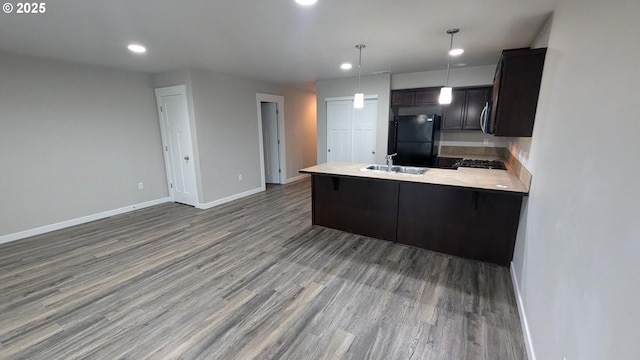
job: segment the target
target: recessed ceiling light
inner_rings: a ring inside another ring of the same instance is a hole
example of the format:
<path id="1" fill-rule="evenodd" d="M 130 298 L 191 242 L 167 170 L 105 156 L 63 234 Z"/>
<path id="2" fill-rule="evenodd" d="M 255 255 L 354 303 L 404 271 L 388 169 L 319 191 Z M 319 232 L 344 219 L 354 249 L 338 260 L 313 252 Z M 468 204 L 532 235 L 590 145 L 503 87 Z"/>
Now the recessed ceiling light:
<path id="1" fill-rule="evenodd" d="M 135 53 L 144 53 L 146 52 L 146 48 L 143 46 L 139 44 L 129 44 L 127 48 L 131 51 Z"/>
<path id="2" fill-rule="evenodd" d="M 309 6 L 314 4 L 318 1 L 316 0 L 295 0 L 298 4 L 306 6 Z"/>
<path id="3" fill-rule="evenodd" d="M 464 50 L 460 48 L 456 48 L 449 51 L 449 54 L 452 56 L 457 56 L 462 54 L 463 52 L 464 54 Z"/>
<path id="4" fill-rule="evenodd" d="M 348 70 L 352 68 L 352 64 L 348 63 L 345 63 L 341 64 L 340 68 L 344 70 Z"/>

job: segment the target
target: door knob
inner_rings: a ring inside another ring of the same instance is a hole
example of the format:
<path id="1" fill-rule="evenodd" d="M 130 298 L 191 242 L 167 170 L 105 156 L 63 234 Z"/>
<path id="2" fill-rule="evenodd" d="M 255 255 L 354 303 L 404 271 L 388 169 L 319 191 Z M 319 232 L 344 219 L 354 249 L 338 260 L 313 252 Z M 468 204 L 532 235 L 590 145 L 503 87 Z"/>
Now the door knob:
<path id="1" fill-rule="evenodd" d="M 184 159 L 185 160 L 187 161 L 191 158 L 189 156 L 185 156 Z"/>

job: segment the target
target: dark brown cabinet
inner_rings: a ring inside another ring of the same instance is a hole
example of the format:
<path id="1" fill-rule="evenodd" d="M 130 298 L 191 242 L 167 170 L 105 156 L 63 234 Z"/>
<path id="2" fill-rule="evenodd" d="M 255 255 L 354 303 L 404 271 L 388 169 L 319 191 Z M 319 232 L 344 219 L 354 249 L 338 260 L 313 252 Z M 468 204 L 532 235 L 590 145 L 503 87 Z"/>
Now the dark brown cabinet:
<path id="1" fill-rule="evenodd" d="M 405 244 L 462 257 L 508 266 L 512 258 L 519 218 L 522 197 L 501 193 L 477 191 L 469 189 L 411 183 L 402 183 L 400 187 L 398 207 L 397 241 Z"/>
<path id="2" fill-rule="evenodd" d="M 415 106 L 426 105 L 434 105 L 438 103 L 440 88 L 425 88 L 423 89 L 417 89 L 415 95 Z"/>
<path id="3" fill-rule="evenodd" d="M 544 63 L 546 48 L 535 49 L 526 48 L 520 49 L 504 50 L 497 66 L 494 80 L 493 97 L 493 106 L 490 119 L 490 130 L 497 136 L 528 137 L 532 135 Z"/>
<path id="4" fill-rule="evenodd" d="M 392 91 L 391 98 L 391 107 L 406 106 L 415 106 L 415 90 L 400 90 L 398 91 Z"/>
<path id="5" fill-rule="evenodd" d="M 400 90 L 394 90 L 391 94 L 391 107 L 408 107 L 428 105 L 438 105 L 438 102 L 440 87 L 434 87 L 432 88 L 424 88 Z"/>
<path id="6" fill-rule="evenodd" d="M 497 191 L 487 191 L 439 185 L 376 179 L 312 174 L 313 224 L 400 243 L 472 259 L 508 266 L 512 258 L 523 194 Z"/>
<path id="7" fill-rule="evenodd" d="M 480 130 L 480 116 L 485 105 L 491 99 L 492 87 L 478 87 L 476 88 L 457 88 L 453 90 L 452 97 L 452 103 L 448 105 L 443 106 L 442 126 L 442 130 Z"/>
<path id="8" fill-rule="evenodd" d="M 469 89 L 467 91 L 467 95 L 465 119 L 463 126 L 463 130 L 481 130 L 480 123 L 480 117 L 486 103 L 491 101 L 492 87 L 483 87 L 485 88 Z"/>
<path id="9" fill-rule="evenodd" d="M 443 106 L 443 111 L 441 129 L 444 130 L 462 130 L 463 126 L 465 109 L 466 97 L 466 90 L 453 89 L 452 92 L 452 103 Z"/>
<path id="10" fill-rule="evenodd" d="M 397 204 L 399 183 L 395 182 L 369 179 L 358 179 L 335 176 L 314 176 L 312 178 L 313 224 L 314 224 L 380 239 L 395 241 L 396 233 Z"/>

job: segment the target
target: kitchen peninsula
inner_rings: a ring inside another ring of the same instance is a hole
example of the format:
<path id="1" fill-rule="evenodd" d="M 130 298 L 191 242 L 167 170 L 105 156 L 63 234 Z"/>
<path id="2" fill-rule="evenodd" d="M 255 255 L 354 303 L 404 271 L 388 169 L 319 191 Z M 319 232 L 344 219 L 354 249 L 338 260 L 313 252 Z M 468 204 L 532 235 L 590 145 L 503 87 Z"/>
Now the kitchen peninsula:
<path id="1" fill-rule="evenodd" d="M 423 175 L 416 175 L 364 170 L 368 164 L 334 163 L 323 164 L 299 170 L 312 176 L 312 192 L 313 224 L 400 243 L 458 256 L 507 266 L 512 258 L 523 196 L 528 194 L 529 188 L 510 170 L 496 170 L 465 168 L 454 170 L 431 168 Z"/>

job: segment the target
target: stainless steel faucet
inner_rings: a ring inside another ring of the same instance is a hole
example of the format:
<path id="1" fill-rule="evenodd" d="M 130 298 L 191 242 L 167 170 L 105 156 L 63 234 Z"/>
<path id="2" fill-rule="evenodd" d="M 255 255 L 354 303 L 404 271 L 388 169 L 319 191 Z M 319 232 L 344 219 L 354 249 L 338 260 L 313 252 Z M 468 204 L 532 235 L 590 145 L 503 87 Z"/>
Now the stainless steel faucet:
<path id="1" fill-rule="evenodd" d="M 387 171 L 390 173 L 393 165 L 393 156 L 396 156 L 397 154 L 398 153 L 394 153 L 392 154 L 386 155 L 386 159 Z"/>

